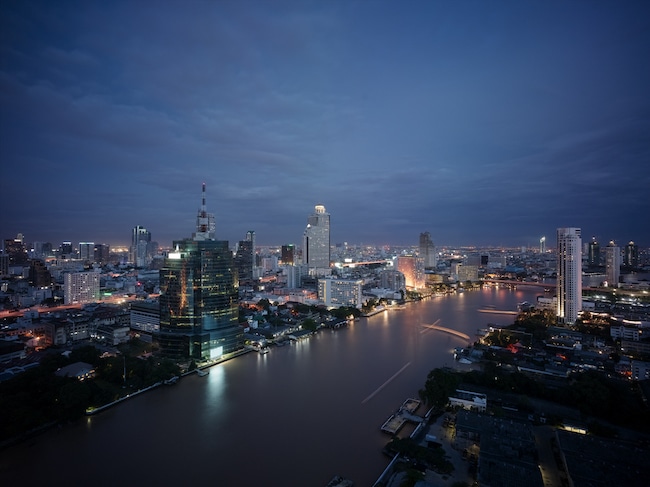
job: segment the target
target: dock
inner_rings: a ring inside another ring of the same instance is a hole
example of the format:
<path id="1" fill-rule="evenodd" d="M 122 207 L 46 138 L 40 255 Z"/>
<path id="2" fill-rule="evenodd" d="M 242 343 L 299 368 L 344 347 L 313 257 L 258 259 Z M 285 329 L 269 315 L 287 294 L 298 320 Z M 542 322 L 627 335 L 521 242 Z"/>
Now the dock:
<path id="1" fill-rule="evenodd" d="M 410 398 L 404 401 L 404 402 L 397 412 L 391 415 L 384 423 L 381 427 L 382 431 L 393 435 L 399 432 L 400 429 L 408 422 L 423 423 L 423 418 L 414 414 L 420 406 L 420 401 L 415 399 Z"/>

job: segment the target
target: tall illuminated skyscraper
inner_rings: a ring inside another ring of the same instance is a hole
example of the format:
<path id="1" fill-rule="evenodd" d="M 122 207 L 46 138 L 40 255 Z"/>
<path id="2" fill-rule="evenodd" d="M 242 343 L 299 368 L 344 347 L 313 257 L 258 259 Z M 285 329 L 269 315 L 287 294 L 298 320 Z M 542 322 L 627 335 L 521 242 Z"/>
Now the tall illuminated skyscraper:
<path id="1" fill-rule="evenodd" d="M 577 228 L 557 228 L 557 316 L 559 323 L 574 324 L 582 307 L 582 253 L 581 230 Z"/>
<path id="2" fill-rule="evenodd" d="M 625 246 L 624 258 L 623 265 L 629 268 L 634 268 L 638 267 L 639 263 L 639 258 L 638 245 L 631 241 Z"/>
<path id="3" fill-rule="evenodd" d="M 158 336 L 161 350 L 165 355 L 181 359 L 209 360 L 237 350 L 243 346 L 242 331 L 238 324 L 238 288 L 237 275 L 228 241 L 213 240 L 208 215 L 205 209 L 205 185 L 202 203 L 197 220 L 197 229 L 192 238 L 173 242 L 173 251 L 169 253 L 164 266 L 160 271 L 160 331 Z"/>
<path id="4" fill-rule="evenodd" d="M 544 236 L 542 236 L 539 241 L 539 250 L 540 254 L 545 254 L 546 252 L 546 237 Z"/>
<path id="5" fill-rule="evenodd" d="M 587 262 L 590 267 L 596 267 L 600 265 L 600 246 L 596 239 L 595 235 L 589 244 L 588 249 L 588 257 Z"/>
<path id="6" fill-rule="evenodd" d="M 620 276 L 621 256 L 620 247 L 616 245 L 614 241 L 610 241 L 608 245 L 605 248 L 606 279 L 609 287 L 618 287 Z"/>
<path id="7" fill-rule="evenodd" d="M 330 216 L 323 205 L 316 205 L 314 213 L 308 217 L 308 223 L 303 236 L 303 262 L 310 269 L 329 269 L 330 263 Z"/>

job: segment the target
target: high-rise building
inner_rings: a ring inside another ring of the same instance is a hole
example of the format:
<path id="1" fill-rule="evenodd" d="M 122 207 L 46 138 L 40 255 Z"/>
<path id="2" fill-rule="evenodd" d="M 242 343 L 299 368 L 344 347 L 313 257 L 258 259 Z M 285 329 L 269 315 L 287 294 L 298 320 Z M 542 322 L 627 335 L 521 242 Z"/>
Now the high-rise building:
<path id="1" fill-rule="evenodd" d="M 422 287 L 424 282 L 423 275 L 423 270 L 421 267 L 421 261 L 414 256 L 399 256 L 397 259 L 397 270 L 403 274 L 405 279 L 405 286 L 407 290 L 414 290 Z"/>
<path id="2" fill-rule="evenodd" d="M 577 228 L 557 228 L 557 315 L 558 321 L 568 324 L 574 324 L 582 307 L 582 255 L 581 230 Z"/>
<path id="3" fill-rule="evenodd" d="M 86 262 L 94 262 L 94 254 L 95 246 L 94 242 L 79 242 L 79 259 L 80 259 Z"/>
<path id="4" fill-rule="evenodd" d="M 616 245 L 614 241 L 610 241 L 608 245 L 605 248 L 605 263 L 606 279 L 609 287 L 618 287 L 620 276 L 621 256 L 620 247 Z"/>
<path id="5" fill-rule="evenodd" d="M 48 287 L 52 285 L 52 277 L 43 260 L 39 259 L 31 259 L 30 262 L 30 266 L 28 278 L 31 285 L 38 289 Z"/>
<path id="6" fill-rule="evenodd" d="M 72 243 L 69 241 L 65 241 L 61 243 L 60 248 L 60 257 L 64 259 L 69 259 L 73 257 L 73 252 Z"/>
<path id="7" fill-rule="evenodd" d="M 110 256 L 110 246 L 107 244 L 96 244 L 94 250 L 94 261 L 102 265 L 108 263 Z"/>
<path id="8" fill-rule="evenodd" d="M 281 265 L 294 265 L 295 251 L 295 246 L 292 244 L 288 244 L 286 245 L 282 245 L 281 250 Z"/>
<path id="9" fill-rule="evenodd" d="M 98 302 L 100 295 L 100 275 L 96 272 L 90 271 L 88 272 L 69 272 L 64 275 L 64 304 L 77 304 Z"/>
<path id="10" fill-rule="evenodd" d="M 593 236 L 588 248 L 588 258 L 587 262 L 589 267 L 598 267 L 600 264 L 600 246 L 596 239 L 597 238 Z"/>
<path id="11" fill-rule="evenodd" d="M 639 264 L 639 258 L 638 245 L 631 241 L 625 246 L 624 259 L 623 263 L 625 267 L 630 268 L 637 268 Z"/>
<path id="12" fill-rule="evenodd" d="M 239 282 L 242 283 L 253 280 L 254 254 L 254 240 L 247 239 L 238 242 L 238 244 L 235 255 L 235 266 L 237 270 Z"/>
<path id="13" fill-rule="evenodd" d="M 437 264 L 437 258 L 435 251 L 435 246 L 428 231 L 420 234 L 419 241 L 419 255 L 422 260 L 425 269 L 428 268 L 435 268 Z"/>
<path id="14" fill-rule="evenodd" d="M 547 237 L 543 236 L 540 238 L 539 245 L 539 250 L 540 254 L 545 254 L 546 252 L 546 238 Z"/>
<path id="15" fill-rule="evenodd" d="M 362 304 L 362 289 L 363 279 L 356 280 L 350 279 L 337 279 L 327 278 L 318 280 L 318 294 L 319 300 L 323 302 L 327 307 L 352 307 L 361 308 Z"/>
<path id="16" fill-rule="evenodd" d="M 235 351 L 243 347 L 243 334 L 238 322 L 238 291 L 237 274 L 228 241 L 212 240 L 205 204 L 205 189 L 204 185 L 203 201 L 197 220 L 197 229 L 192 238 L 172 242 L 174 250 L 168 254 L 164 266 L 160 271 L 160 330 L 158 336 L 162 354 L 181 359 L 210 360 Z"/>
<path id="17" fill-rule="evenodd" d="M 130 261 L 137 267 L 146 267 L 151 261 L 151 256 L 149 252 L 150 248 L 149 244 L 151 241 L 151 233 L 143 227 L 139 225 L 133 228 L 132 233 L 130 252 Z"/>
<path id="18" fill-rule="evenodd" d="M 17 266 L 22 265 L 26 265 L 28 262 L 28 254 L 27 249 L 24 243 L 22 234 L 18 234 L 17 238 L 13 239 L 5 239 L 4 247 L 5 254 L 9 256 L 9 265 L 15 265 Z"/>
<path id="19" fill-rule="evenodd" d="M 330 216 L 323 205 L 316 205 L 314 213 L 308 217 L 308 223 L 303 236 L 303 262 L 310 270 L 315 269 L 328 269 L 330 265 Z"/>

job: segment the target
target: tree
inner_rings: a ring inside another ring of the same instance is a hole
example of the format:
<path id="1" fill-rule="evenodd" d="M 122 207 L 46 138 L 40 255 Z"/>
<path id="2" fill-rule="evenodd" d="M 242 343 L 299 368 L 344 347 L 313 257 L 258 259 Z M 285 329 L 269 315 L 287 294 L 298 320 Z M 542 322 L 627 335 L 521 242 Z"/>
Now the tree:
<path id="1" fill-rule="evenodd" d="M 424 388 L 419 391 L 420 397 L 424 399 L 426 403 L 441 410 L 447 405 L 449 396 L 454 393 L 460 382 L 460 377 L 452 371 L 445 369 L 438 368 L 429 372 Z"/>

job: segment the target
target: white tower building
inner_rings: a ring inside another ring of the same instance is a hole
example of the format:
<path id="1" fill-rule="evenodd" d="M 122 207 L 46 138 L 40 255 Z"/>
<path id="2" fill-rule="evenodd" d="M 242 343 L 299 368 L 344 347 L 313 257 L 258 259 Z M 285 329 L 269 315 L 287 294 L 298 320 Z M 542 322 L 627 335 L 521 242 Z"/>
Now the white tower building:
<path id="1" fill-rule="evenodd" d="M 575 322 L 582 307 L 582 253 L 581 228 L 557 228 L 557 317 L 559 322 L 570 324 Z"/>
<path id="2" fill-rule="evenodd" d="M 330 265 L 330 216 L 323 205 L 316 205 L 314 213 L 308 217 L 308 223 L 303 236 L 303 262 L 310 269 L 329 269 Z"/>

